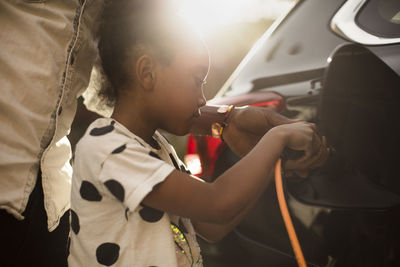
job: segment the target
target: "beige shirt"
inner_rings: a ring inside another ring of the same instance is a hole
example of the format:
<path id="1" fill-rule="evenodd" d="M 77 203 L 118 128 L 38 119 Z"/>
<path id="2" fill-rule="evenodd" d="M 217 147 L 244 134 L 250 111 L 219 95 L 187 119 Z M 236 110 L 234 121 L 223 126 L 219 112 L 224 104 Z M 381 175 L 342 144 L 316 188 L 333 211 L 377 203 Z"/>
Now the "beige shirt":
<path id="1" fill-rule="evenodd" d="M 49 230 L 54 230 L 57 226 L 60 218 L 69 207 L 72 168 L 69 163 L 71 152 L 67 136 L 76 111 L 76 97 L 87 87 L 96 53 L 96 47 L 93 34 L 96 29 L 103 4 L 101 0 L 0 0 L 0 93 L 0 208 L 4 209 L 19 219 L 23 219 L 22 214 L 26 207 L 29 196 L 34 187 L 39 169 L 41 168 L 44 197 L 44 205 L 47 213 Z"/>
<path id="2" fill-rule="evenodd" d="M 71 199 L 71 214 L 70 253 L 68 261 L 70 267 L 91 266 L 176 266 L 202 266 L 202 261 L 194 230 L 189 219 L 165 213 L 142 204 L 142 200 L 175 169 L 186 172 L 185 166 L 178 158 L 172 146 L 157 131 L 153 137 L 155 141 L 159 144 L 159 148 L 152 147 L 115 120 L 107 118 L 102 118 L 93 122 L 77 145 L 75 155 Z"/>

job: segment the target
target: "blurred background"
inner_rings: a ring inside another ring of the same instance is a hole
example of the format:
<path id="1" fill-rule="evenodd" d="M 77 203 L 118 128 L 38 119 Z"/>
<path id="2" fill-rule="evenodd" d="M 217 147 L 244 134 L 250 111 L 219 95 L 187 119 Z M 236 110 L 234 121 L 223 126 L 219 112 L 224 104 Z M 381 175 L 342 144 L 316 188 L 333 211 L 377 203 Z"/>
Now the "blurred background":
<path id="1" fill-rule="evenodd" d="M 211 67 L 204 90 L 207 99 L 212 98 L 226 80 L 248 51 L 274 21 L 278 17 L 289 10 L 294 4 L 294 0 L 177 0 L 178 4 L 181 8 L 180 13 L 196 27 L 201 32 L 210 51 Z"/>
<path id="2" fill-rule="evenodd" d="M 289 11 L 294 4 L 296 0 L 175 0 L 179 9 L 179 13 L 192 23 L 201 33 L 210 51 L 211 67 L 204 90 L 207 100 L 211 99 L 224 83 L 250 49 L 274 21 L 276 19 Z M 100 116 L 87 110 L 83 104 L 83 98 L 78 99 L 78 107 L 76 116 L 69 136 L 73 149 L 76 143 L 84 133 L 90 123 Z M 179 137 L 168 134 L 167 138 L 174 145 L 177 152 L 181 159 L 185 151 L 185 137 Z"/>

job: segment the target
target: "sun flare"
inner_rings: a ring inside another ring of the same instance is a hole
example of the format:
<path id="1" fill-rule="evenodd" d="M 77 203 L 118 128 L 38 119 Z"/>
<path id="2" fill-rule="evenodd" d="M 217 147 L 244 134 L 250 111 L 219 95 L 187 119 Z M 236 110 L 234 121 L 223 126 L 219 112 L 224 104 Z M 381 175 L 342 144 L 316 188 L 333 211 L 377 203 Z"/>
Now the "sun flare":
<path id="1" fill-rule="evenodd" d="M 225 25 L 237 23 L 245 21 L 256 21 L 262 18 L 274 19 L 293 6 L 295 0 L 179 0 L 180 14 L 201 31 L 201 32 L 206 33 L 217 29 Z"/>

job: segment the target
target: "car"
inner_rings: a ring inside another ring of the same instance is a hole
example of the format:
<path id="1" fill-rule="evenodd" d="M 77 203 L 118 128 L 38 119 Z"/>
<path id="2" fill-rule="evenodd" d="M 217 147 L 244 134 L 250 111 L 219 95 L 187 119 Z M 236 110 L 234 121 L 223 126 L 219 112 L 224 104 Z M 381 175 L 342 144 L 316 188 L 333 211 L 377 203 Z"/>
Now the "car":
<path id="1" fill-rule="evenodd" d="M 290 118 L 300 119 L 315 123 L 320 133 L 326 136 L 332 152 L 326 165 L 311 171 L 308 179 L 283 177 L 286 198 L 303 253 L 309 266 L 400 266 L 400 176 L 397 169 L 400 149 L 399 140 L 400 116 L 399 112 L 400 92 L 400 0 L 301 0 L 291 10 L 271 26 L 249 52 L 209 104 L 250 105 L 270 108 Z M 253 209 L 237 227 L 223 240 L 213 244 L 200 240 L 205 266 L 297 266 L 296 262 L 278 205 L 274 186 L 272 182 Z M 186 165 L 196 175 L 209 182 L 213 181 L 222 173 L 239 160 L 221 140 L 211 137 L 189 136 L 185 158 Z M 298 156 L 286 152 L 283 159 Z"/>

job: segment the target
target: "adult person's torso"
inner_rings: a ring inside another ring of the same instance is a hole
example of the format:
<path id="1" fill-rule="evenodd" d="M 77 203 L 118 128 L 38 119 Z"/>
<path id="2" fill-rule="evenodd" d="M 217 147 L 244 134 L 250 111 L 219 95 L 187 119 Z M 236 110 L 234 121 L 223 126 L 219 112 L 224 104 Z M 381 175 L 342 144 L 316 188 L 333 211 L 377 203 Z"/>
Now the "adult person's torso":
<path id="1" fill-rule="evenodd" d="M 48 218 L 48 229 L 54 229 L 63 213 L 69 208 L 70 181 L 72 169 L 69 163 L 71 151 L 67 136 L 76 111 L 76 98 L 87 86 L 96 52 L 95 33 L 104 2 L 100 0 L 2 0 L 0 4 L 0 93 L 0 206 L 21 220 L 30 194 L 35 184 L 38 171 L 41 167 L 44 196 L 44 203 Z"/>

